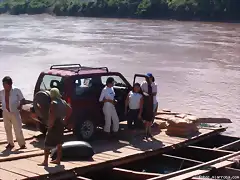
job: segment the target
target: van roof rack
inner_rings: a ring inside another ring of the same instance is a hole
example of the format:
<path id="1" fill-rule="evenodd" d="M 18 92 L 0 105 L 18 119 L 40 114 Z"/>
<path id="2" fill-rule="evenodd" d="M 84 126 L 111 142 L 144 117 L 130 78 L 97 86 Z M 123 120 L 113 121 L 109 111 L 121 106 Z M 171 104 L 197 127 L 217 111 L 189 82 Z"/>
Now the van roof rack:
<path id="1" fill-rule="evenodd" d="M 77 73 L 82 70 L 105 70 L 106 72 L 110 72 L 109 71 L 107 67 L 94 67 L 82 66 L 79 64 L 61 64 L 57 65 L 52 65 L 50 68 L 50 70 L 55 69 L 63 70 L 67 70 L 72 71 Z"/>

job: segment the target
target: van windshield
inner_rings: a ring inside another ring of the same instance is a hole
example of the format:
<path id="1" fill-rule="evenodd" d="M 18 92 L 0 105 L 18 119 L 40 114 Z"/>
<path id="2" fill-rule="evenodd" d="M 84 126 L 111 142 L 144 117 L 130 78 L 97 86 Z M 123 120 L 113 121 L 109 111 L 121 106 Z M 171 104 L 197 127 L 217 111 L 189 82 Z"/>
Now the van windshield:
<path id="1" fill-rule="evenodd" d="M 56 87 L 54 88 L 58 88 L 61 93 L 63 93 L 63 77 L 54 75 L 50 75 L 46 74 L 46 76 L 45 74 L 40 85 L 40 90 L 51 90 L 49 89 Z"/>

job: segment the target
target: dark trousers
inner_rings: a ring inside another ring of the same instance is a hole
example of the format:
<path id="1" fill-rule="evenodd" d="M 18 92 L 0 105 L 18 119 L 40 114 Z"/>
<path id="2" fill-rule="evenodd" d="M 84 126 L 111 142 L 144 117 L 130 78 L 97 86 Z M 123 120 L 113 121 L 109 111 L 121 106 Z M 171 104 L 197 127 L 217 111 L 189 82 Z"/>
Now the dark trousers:
<path id="1" fill-rule="evenodd" d="M 128 128 L 130 129 L 134 129 L 139 127 L 140 125 L 141 120 L 139 118 L 138 120 L 139 109 L 129 109 L 127 116 L 127 120 Z"/>

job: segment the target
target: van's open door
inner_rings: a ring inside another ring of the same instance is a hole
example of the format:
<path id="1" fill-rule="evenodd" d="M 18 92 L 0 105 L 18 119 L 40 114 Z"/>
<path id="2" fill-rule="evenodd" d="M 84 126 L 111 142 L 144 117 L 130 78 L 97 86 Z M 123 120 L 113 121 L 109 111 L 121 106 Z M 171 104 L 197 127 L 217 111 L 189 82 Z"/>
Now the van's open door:
<path id="1" fill-rule="evenodd" d="M 134 77 L 133 84 L 138 82 L 139 83 L 141 84 L 143 81 L 147 81 L 148 85 L 148 93 L 143 93 L 144 97 L 143 114 L 142 116 L 144 121 L 145 120 L 151 121 L 153 118 L 153 104 L 152 87 L 150 83 L 149 79 L 150 78 L 145 75 L 139 74 L 135 74 Z"/>

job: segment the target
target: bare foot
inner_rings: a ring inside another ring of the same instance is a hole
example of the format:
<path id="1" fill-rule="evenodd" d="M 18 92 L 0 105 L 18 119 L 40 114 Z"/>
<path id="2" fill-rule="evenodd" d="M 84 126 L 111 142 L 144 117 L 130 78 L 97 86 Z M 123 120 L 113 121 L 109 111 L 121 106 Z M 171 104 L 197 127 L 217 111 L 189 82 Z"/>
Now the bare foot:
<path id="1" fill-rule="evenodd" d="M 59 166 L 60 162 L 59 160 L 52 160 L 54 161 L 49 162 L 53 164 L 58 164 Z"/>
<path id="2" fill-rule="evenodd" d="M 48 163 L 47 162 L 43 162 L 43 163 L 38 164 L 38 166 L 48 166 Z"/>

